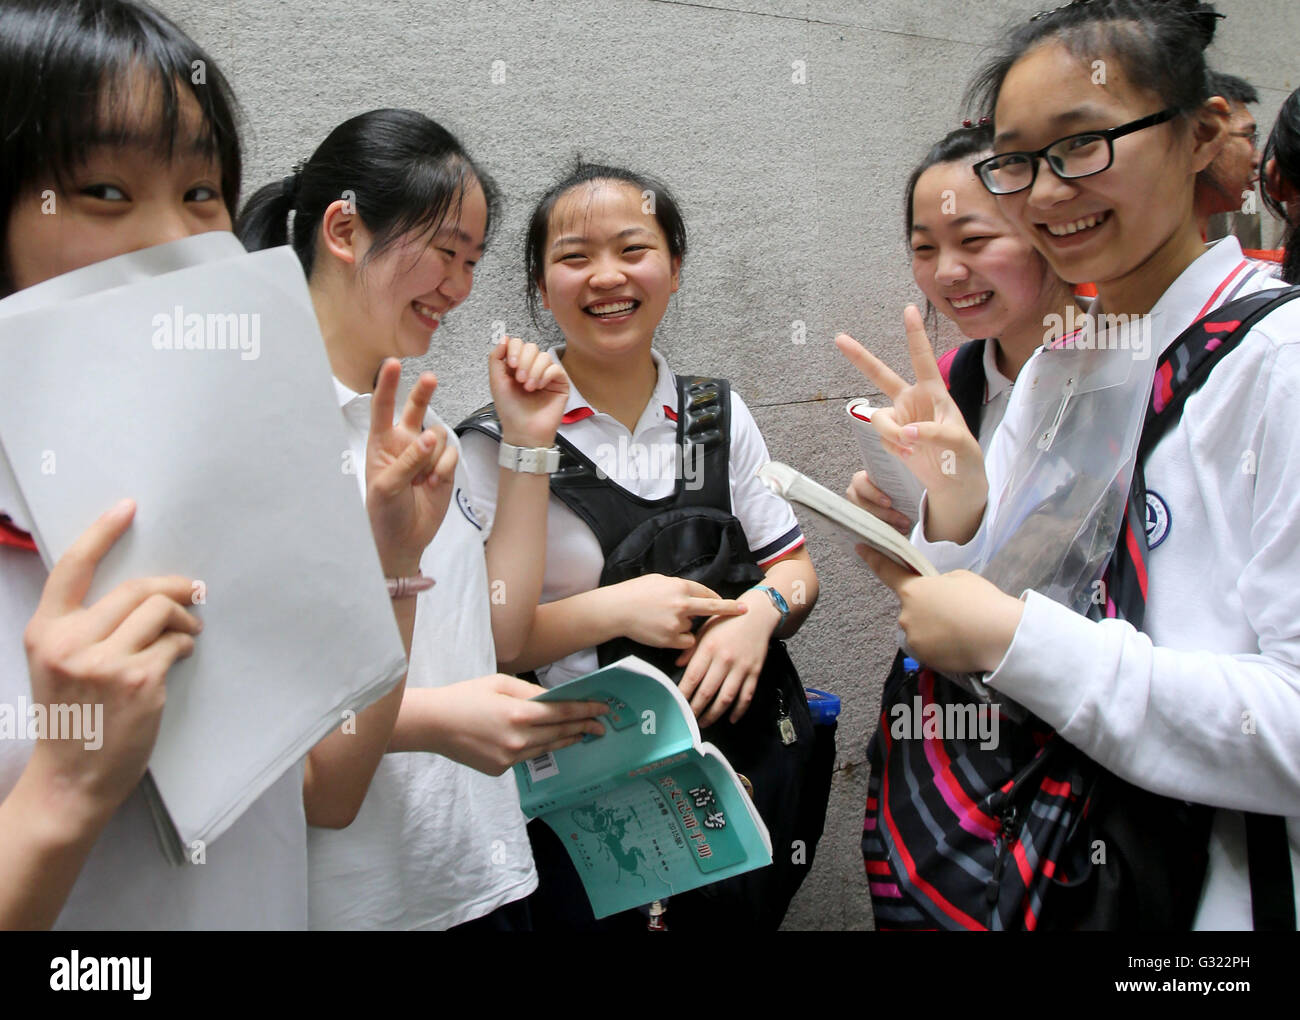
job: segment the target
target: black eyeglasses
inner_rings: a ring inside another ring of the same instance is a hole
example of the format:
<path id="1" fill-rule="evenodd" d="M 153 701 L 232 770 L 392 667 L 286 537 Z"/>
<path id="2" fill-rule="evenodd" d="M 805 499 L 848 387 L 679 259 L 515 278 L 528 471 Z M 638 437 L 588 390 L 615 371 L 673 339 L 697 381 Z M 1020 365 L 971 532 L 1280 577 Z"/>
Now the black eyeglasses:
<path id="1" fill-rule="evenodd" d="M 1258 146 L 1259 132 L 1257 126 L 1248 131 L 1241 130 L 1228 132 L 1232 136 L 1249 140 L 1252 148 L 1257 150 Z"/>
<path id="2" fill-rule="evenodd" d="M 1169 121 L 1179 114 L 1176 108 L 1167 109 L 1117 127 L 1066 136 L 1036 151 L 1013 152 L 1000 154 L 976 163 L 974 169 L 987 190 L 996 195 L 1012 194 L 1030 188 L 1035 180 L 1040 159 L 1045 159 L 1051 171 L 1064 180 L 1081 178 L 1102 172 L 1113 164 L 1113 143 L 1114 139 Z"/>

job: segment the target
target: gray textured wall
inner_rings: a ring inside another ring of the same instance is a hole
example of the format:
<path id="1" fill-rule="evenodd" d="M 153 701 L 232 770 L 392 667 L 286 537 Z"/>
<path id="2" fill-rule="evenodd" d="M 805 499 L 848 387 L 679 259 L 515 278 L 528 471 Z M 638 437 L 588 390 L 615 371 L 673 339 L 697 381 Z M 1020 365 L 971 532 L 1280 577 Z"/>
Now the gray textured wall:
<path id="1" fill-rule="evenodd" d="M 532 203 L 577 153 L 650 171 L 673 187 L 685 208 L 692 247 L 679 293 L 656 342 L 676 368 L 728 376 L 751 405 L 772 453 L 839 489 L 857 466 L 854 445 L 841 417 L 843 401 L 868 389 L 829 343 L 835 332 L 848 329 L 902 371 L 907 357 L 899 318 L 904 303 L 916 299 L 901 237 L 900 190 L 907 172 L 932 141 L 960 122 L 959 95 L 983 48 L 1004 24 L 1057 0 L 729 0 L 719 3 L 660 0 L 394 0 L 160 0 L 160 5 L 209 50 L 229 75 L 248 117 L 246 194 L 306 157 L 337 122 L 376 106 L 407 106 L 422 110 L 451 129 L 500 182 L 509 204 L 495 245 L 483 260 L 472 296 L 438 332 L 427 363 L 442 380 L 435 404 L 452 422 L 487 398 L 485 362 L 495 321 L 529 337 L 543 336 L 525 320 L 520 234 Z M 842 696 L 838 767 L 826 832 L 813 870 L 786 920 L 789 928 L 870 928 L 871 914 L 858 846 L 866 782 L 865 748 L 892 648 L 893 602 L 860 563 L 848 561 L 811 526 L 810 544 L 822 581 L 822 601 L 791 647 L 806 683 Z M 1266 132 L 1281 101 L 1296 86 L 1300 7 L 1294 0 L 1220 0 L 1228 16 L 1212 54 L 1217 67 L 1254 81 L 1263 96 L 1255 115 Z M 793 343 L 796 321 L 806 327 L 806 343 Z"/>

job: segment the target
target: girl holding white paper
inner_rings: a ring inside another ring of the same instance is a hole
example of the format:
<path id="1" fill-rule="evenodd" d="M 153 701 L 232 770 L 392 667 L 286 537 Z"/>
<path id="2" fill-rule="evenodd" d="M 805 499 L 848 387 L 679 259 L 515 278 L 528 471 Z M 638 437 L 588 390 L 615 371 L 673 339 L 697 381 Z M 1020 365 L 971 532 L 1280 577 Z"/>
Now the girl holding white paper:
<path id="1" fill-rule="evenodd" d="M 375 928 L 520 927 L 529 924 L 521 902 L 537 883 L 510 764 L 603 731 L 593 717 L 607 709 L 602 703 L 532 703 L 538 687 L 495 672 L 497 658 L 511 659 L 525 640 L 541 586 L 547 478 L 493 467 L 508 503 L 485 547 L 465 467 L 455 473 L 455 505 L 421 560 L 438 585 L 420 597 L 406 691 L 389 748 L 387 755 L 352 825 L 343 832 L 311 831 L 310 908 L 313 928 Z M 386 358 L 423 356 L 443 318 L 467 298 L 497 210 L 496 187 L 452 135 L 415 111 L 390 109 L 365 113 L 336 127 L 301 169 L 253 195 L 240 217 L 239 232 L 250 249 L 292 243 L 304 266 L 357 457 L 375 373 Z M 569 390 L 564 370 L 530 344 L 508 337 L 489 356 L 489 379 L 512 443 L 527 449 L 551 446 Z"/>
<path id="2" fill-rule="evenodd" d="M 1300 453 L 1292 439 L 1300 428 L 1300 307 L 1293 301 L 1271 310 L 1217 366 L 1144 461 L 1147 514 L 1143 629 L 1119 619 L 1091 620 L 1031 590 L 1005 592 L 960 567 L 976 563 L 1004 508 L 998 496 L 1037 436 L 1030 393 L 1017 389 L 986 460 L 946 397 L 918 312 L 904 316 L 917 382 L 909 386 L 851 340 L 840 346 L 894 401 L 880 428 L 929 489 L 916 542 L 946 574 L 934 579 L 912 578 L 879 556 L 867 555 L 873 569 L 898 594 L 907 642 L 923 662 L 947 673 L 984 673 L 991 690 L 1022 705 L 1101 766 L 1148 791 L 1214 808 L 1208 867 L 1193 922 L 1201 928 L 1249 928 L 1269 903 L 1252 903 L 1245 813 L 1278 817 L 1286 907 L 1294 900 L 1300 861 L 1300 572 Z M 1095 281 L 1105 313 L 1152 323 L 1155 358 L 1187 327 L 1231 298 L 1278 286 L 1248 263 L 1233 237 L 1205 246 L 1192 211 L 1195 181 L 1221 148 L 1228 119 L 1224 101 L 1207 96 L 1203 50 L 1214 33 L 1213 6 L 1095 0 L 1040 15 L 1011 34 L 980 80 L 980 97 L 994 117 L 996 155 L 980 174 L 1005 211 L 1067 282 Z M 955 475 L 939 468 L 944 449 L 958 454 Z M 1135 392 L 1139 412 L 1156 405 L 1150 388 Z M 1094 360 L 1099 371 L 1123 355 L 1117 347 Z M 1275 850 L 1251 839 L 1250 856 Z M 1092 73 L 1099 64 L 1108 69 L 1104 85 Z"/>
<path id="3" fill-rule="evenodd" d="M 0 748 L 0 927 L 305 928 L 306 816 L 328 813 L 362 793 L 388 741 L 402 687 L 359 714 L 347 758 L 315 750 L 271 786 L 226 832 L 201 866 L 171 867 L 159 850 L 148 803 L 138 788 L 157 735 L 169 667 L 192 651 L 201 626 L 191 607 L 193 581 L 184 577 L 140 578 L 82 605 L 97 565 L 130 526 L 134 505 L 127 499 L 100 518 L 46 575 L 35 549 L 7 461 L 0 458 L 0 702 L 11 709 L 26 702 L 104 706 L 103 731 L 93 749 L 78 741 L 5 739 Z M 0 294 L 14 292 L 101 260 L 207 231 L 230 229 L 238 196 L 241 159 L 232 95 L 215 62 L 177 27 L 150 8 L 120 0 L 74 0 L 58 5 L 19 1 L 0 8 L 0 228 Z M 419 428 L 431 385 L 423 382 L 396 426 L 388 416 L 371 434 L 370 515 L 381 562 L 394 577 L 412 573 L 446 508 L 456 456 L 445 435 Z M 409 599 L 394 606 L 407 643 L 415 608 Z M 397 379 L 390 371 L 384 389 L 391 407 Z M 192 66 L 205 66 L 205 83 L 191 84 Z"/>

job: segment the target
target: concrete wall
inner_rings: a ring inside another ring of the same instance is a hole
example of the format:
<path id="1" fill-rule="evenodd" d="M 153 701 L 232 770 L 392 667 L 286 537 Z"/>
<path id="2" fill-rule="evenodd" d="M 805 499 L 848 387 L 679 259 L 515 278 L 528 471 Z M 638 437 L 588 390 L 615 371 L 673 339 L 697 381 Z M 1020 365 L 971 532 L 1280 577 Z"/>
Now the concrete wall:
<path id="1" fill-rule="evenodd" d="M 525 321 L 521 256 L 522 228 L 533 201 L 578 154 L 655 172 L 673 187 L 686 210 L 691 246 L 680 291 L 656 341 L 675 368 L 728 376 L 751 405 L 773 455 L 840 489 L 858 464 L 841 409 L 845 400 L 870 389 L 829 342 L 836 331 L 849 330 L 902 371 L 907 364 L 900 309 L 916 298 L 901 232 L 901 186 L 910 167 L 934 140 L 961 121 L 958 98 L 985 45 L 1006 24 L 1056 0 L 728 0 L 718 3 L 665 0 L 393 0 L 160 0 L 160 6 L 205 45 L 230 76 L 248 119 L 246 194 L 306 157 L 336 123 L 379 105 L 417 107 L 450 128 L 499 181 L 509 202 L 496 242 L 481 264 L 473 294 L 439 331 L 427 363 L 441 378 L 436 406 L 452 422 L 487 398 L 485 363 L 495 322 L 530 337 L 550 336 Z M 789 928 L 864 929 L 872 922 L 858 845 L 866 783 L 865 750 L 893 646 L 894 604 L 863 566 L 842 556 L 811 526 L 810 547 L 822 580 L 823 599 L 791 647 L 806 683 L 842 696 L 838 765 L 827 828 L 814 868 L 786 920 Z M 1297 84 L 1294 44 L 1300 37 L 1300 7 L 1289 0 L 1221 0 L 1227 19 L 1213 54 L 1217 67 L 1251 79 L 1263 93 L 1256 117 L 1266 132 L 1281 101 Z"/>

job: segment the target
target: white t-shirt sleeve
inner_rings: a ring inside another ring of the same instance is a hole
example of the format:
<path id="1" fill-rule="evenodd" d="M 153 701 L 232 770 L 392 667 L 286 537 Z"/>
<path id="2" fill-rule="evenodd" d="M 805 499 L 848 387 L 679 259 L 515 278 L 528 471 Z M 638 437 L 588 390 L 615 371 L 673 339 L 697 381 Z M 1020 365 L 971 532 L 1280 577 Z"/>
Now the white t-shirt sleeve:
<path id="1" fill-rule="evenodd" d="M 733 390 L 731 394 L 731 447 L 729 457 L 730 489 L 733 512 L 742 524 L 752 553 L 760 566 L 765 567 L 771 562 L 803 544 L 804 538 L 790 503 L 769 489 L 757 476 L 758 470 L 771 459 L 759 429 L 743 399 Z"/>
<path id="2" fill-rule="evenodd" d="M 469 476 L 473 508 L 483 527 L 483 535 L 485 543 L 490 535 L 495 515 L 499 474 L 498 460 L 500 444 L 477 430 L 470 430 L 460 436 L 461 456 Z"/>
<path id="3" fill-rule="evenodd" d="M 1123 777 L 1160 793 L 1219 807 L 1300 816 L 1300 583 L 1300 445 L 1293 440 L 1300 431 L 1300 343 L 1277 345 L 1237 387 L 1215 394 L 1240 424 L 1240 431 L 1191 433 L 1191 446 L 1224 486 L 1241 483 L 1244 452 L 1254 452 L 1256 472 L 1248 520 L 1223 519 L 1224 533 L 1199 535 L 1206 555 L 1221 556 L 1233 536 L 1244 546 L 1236 583 L 1187 583 L 1177 596 L 1181 613 L 1209 620 L 1179 648 L 1154 646 L 1150 638 L 1122 620 L 1090 621 L 1036 593 L 1028 592 L 1022 622 L 989 685 L 1022 703 L 1096 761 Z M 1205 493 L 1212 514 L 1232 504 L 1225 490 Z M 1193 575 L 1211 565 L 1200 561 L 1182 565 Z M 1237 620 L 1250 629 L 1244 636 L 1232 633 Z M 1180 438 L 1177 427 L 1160 445 Z"/>

